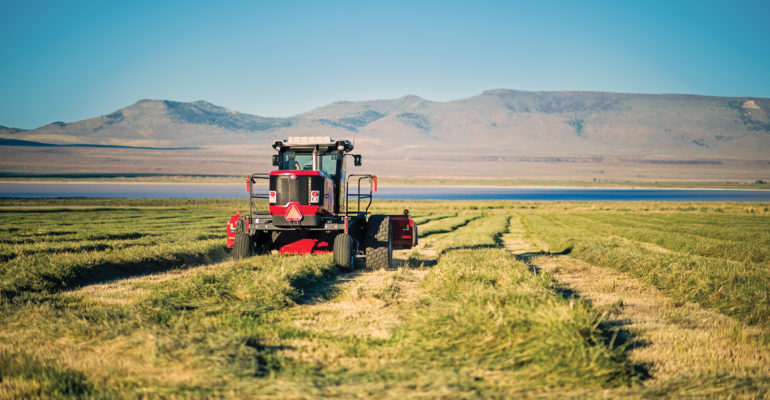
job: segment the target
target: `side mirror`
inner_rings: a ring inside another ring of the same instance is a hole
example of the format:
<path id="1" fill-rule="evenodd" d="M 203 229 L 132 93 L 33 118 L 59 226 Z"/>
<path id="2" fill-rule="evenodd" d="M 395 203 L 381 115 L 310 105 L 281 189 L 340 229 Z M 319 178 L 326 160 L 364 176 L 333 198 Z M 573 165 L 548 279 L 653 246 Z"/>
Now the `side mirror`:
<path id="1" fill-rule="evenodd" d="M 279 159 L 278 155 L 273 155 L 272 158 L 272 165 L 274 166 L 278 166 L 279 164 Z"/>
<path id="2" fill-rule="evenodd" d="M 357 166 L 361 166 L 362 164 L 361 159 L 362 161 L 361 155 L 354 155 L 354 165 Z"/>

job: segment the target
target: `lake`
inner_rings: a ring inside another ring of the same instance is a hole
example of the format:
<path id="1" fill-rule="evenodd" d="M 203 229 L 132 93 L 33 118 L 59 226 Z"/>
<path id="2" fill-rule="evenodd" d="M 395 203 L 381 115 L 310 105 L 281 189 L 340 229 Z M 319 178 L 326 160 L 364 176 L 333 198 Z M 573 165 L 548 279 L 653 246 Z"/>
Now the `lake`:
<path id="1" fill-rule="evenodd" d="M 380 187 L 374 198 L 395 199 L 486 200 L 584 201 L 746 201 L 765 202 L 770 201 L 770 190 L 670 189 L 541 188 L 503 187 Z M 28 198 L 83 197 L 170 198 L 182 198 L 247 197 L 245 184 L 178 184 L 156 183 L 38 183 L 0 182 L 0 197 Z"/>

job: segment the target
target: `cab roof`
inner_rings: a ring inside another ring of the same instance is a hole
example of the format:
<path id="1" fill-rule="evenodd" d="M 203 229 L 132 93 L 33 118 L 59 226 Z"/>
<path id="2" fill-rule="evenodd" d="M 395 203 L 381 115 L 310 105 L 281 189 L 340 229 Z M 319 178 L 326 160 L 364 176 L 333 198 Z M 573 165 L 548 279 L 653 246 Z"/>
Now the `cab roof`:
<path id="1" fill-rule="evenodd" d="M 317 147 L 321 151 L 325 152 L 339 150 L 349 152 L 353 150 L 353 144 L 348 140 L 336 140 L 336 141 L 328 136 L 294 136 L 284 140 L 275 142 L 272 147 L 280 152 L 290 149 L 294 151 L 311 151 Z"/>

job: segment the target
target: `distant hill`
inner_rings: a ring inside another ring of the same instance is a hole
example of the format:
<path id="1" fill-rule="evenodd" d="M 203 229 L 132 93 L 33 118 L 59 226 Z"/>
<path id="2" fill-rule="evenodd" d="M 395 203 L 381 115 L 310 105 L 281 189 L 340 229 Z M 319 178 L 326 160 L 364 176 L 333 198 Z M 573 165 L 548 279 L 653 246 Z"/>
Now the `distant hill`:
<path id="1" fill-rule="evenodd" d="M 770 100 L 753 98 L 726 98 L 680 95 L 644 95 L 580 92 L 526 92 L 506 90 L 493 90 L 474 97 L 445 103 L 430 102 L 413 96 L 393 100 L 334 104 L 300 115 L 301 120 L 359 133 L 385 144 L 389 142 L 431 145 L 436 142 L 449 143 L 458 146 L 486 147 L 495 154 L 611 154 L 624 153 L 642 155 L 764 157 L 770 149 Z"/>
<path id="2" fill-rule="evenodd" d="M 12 128 L 0 125 L 0 136 L 6 134 L 11 134 L 23 132 L 25 131 L 24 129 L 14 128 Z"/>
<path id="3" fill-rule="evenodd" d="M 202 101 L 188 103 L 163 100 L 141 100 L 134 104 L 107 115 L 72 123 L 56 122 L 30 131 L 6 132 L 0 131 L 0 136 L 10 138 L 60 144 L 79 143 L 149 147 L 167 147 L 192 146 L 216 144 L 220 137 L 245 132 L 257 132 L 289 126 L 291 122 L 281 119 L 265 118 L 236 112 Z"/>
<path id="4" fill-rule="evenodd" d="M 72 123 L 57 122 L 29 131 L 1 128 L 0 137 L 59 144 L 80 143 L 152 147 L 204 146 L 263 141 L 267 139 L 306 134 L 340 136 L 357 135 L 366 142 L 373 141 L 387 149 L 409 145 L 431 146 L 438 143 L 458 145 L 494 143 L 496 148 L 516 153 L 525 152 L 560 154 L 593 154 L 611 152 L 680 155 L 750 157 L 764 156 L 770 152 L 770 98 L 730 98 L 682 95 L 647 95 L 589 92 L 526 92 L 500 89 L 485 92 L 478 96 L 449 102 L 433 102 L 414 96 L 385 100 L 334 103 L 290 118 L 267 118 L 237 112 L 202 101 L 187 103 L 170 101 L 143 100 L 108 115 Z"/>
<path id="5" fill-rule="evenodd" d="M 721 159 L 758 160 L 760 167 L 770 152 L 770 98 L 737 98 L 684 95 L 651 95 L 593 92 L 533 92 L 499 89 L 484 92 L 478 96 L 447 102 L 434 102 L 415 96 L 405 96 L 397 99 L 333 103 L 289 118 L 270 118 L 237 112 L 202 101 L 188 103 L 163 100 L 143 100 L 107 115 L 72 123 L 56 122 L 30 131 L 0 127 L 0 138 L 56 144 L 84 144 L 164 148 L 191 147 L 218 149 L 230 148 L 236 153 L 247 148 L 266 148 L 273 140 L 298 135 L 320 135 L 355 138 L 357 149 L 396 164 L 400 159 L 426 163 L 428 168 L 439 162 L 451 166 L 454 160 L 466 162 L 494 162 L 504 166 L 506 162 L 553 163 L 598 162 L 608 157 L 618 160 L 638 160 L 638 164 L 651 163 L 719 164 Z M 471 164 L 447 174 L 468 174 Z M 410 171 L 405 169 L 398 175 L 407 175 Z"/>

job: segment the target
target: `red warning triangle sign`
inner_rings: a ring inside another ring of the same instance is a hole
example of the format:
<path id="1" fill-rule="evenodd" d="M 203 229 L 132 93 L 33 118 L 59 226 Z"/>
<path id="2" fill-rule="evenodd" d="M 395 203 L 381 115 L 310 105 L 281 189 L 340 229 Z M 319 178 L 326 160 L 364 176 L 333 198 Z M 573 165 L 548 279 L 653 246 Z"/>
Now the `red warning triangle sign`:
<path id="1" fill-rule="evenodd" d="M 285 219 L 288 221 L 293 222 L 297 222 L 302 220 L 303 216 L 296 204 L 290 204 L 285 213 Z"/>

